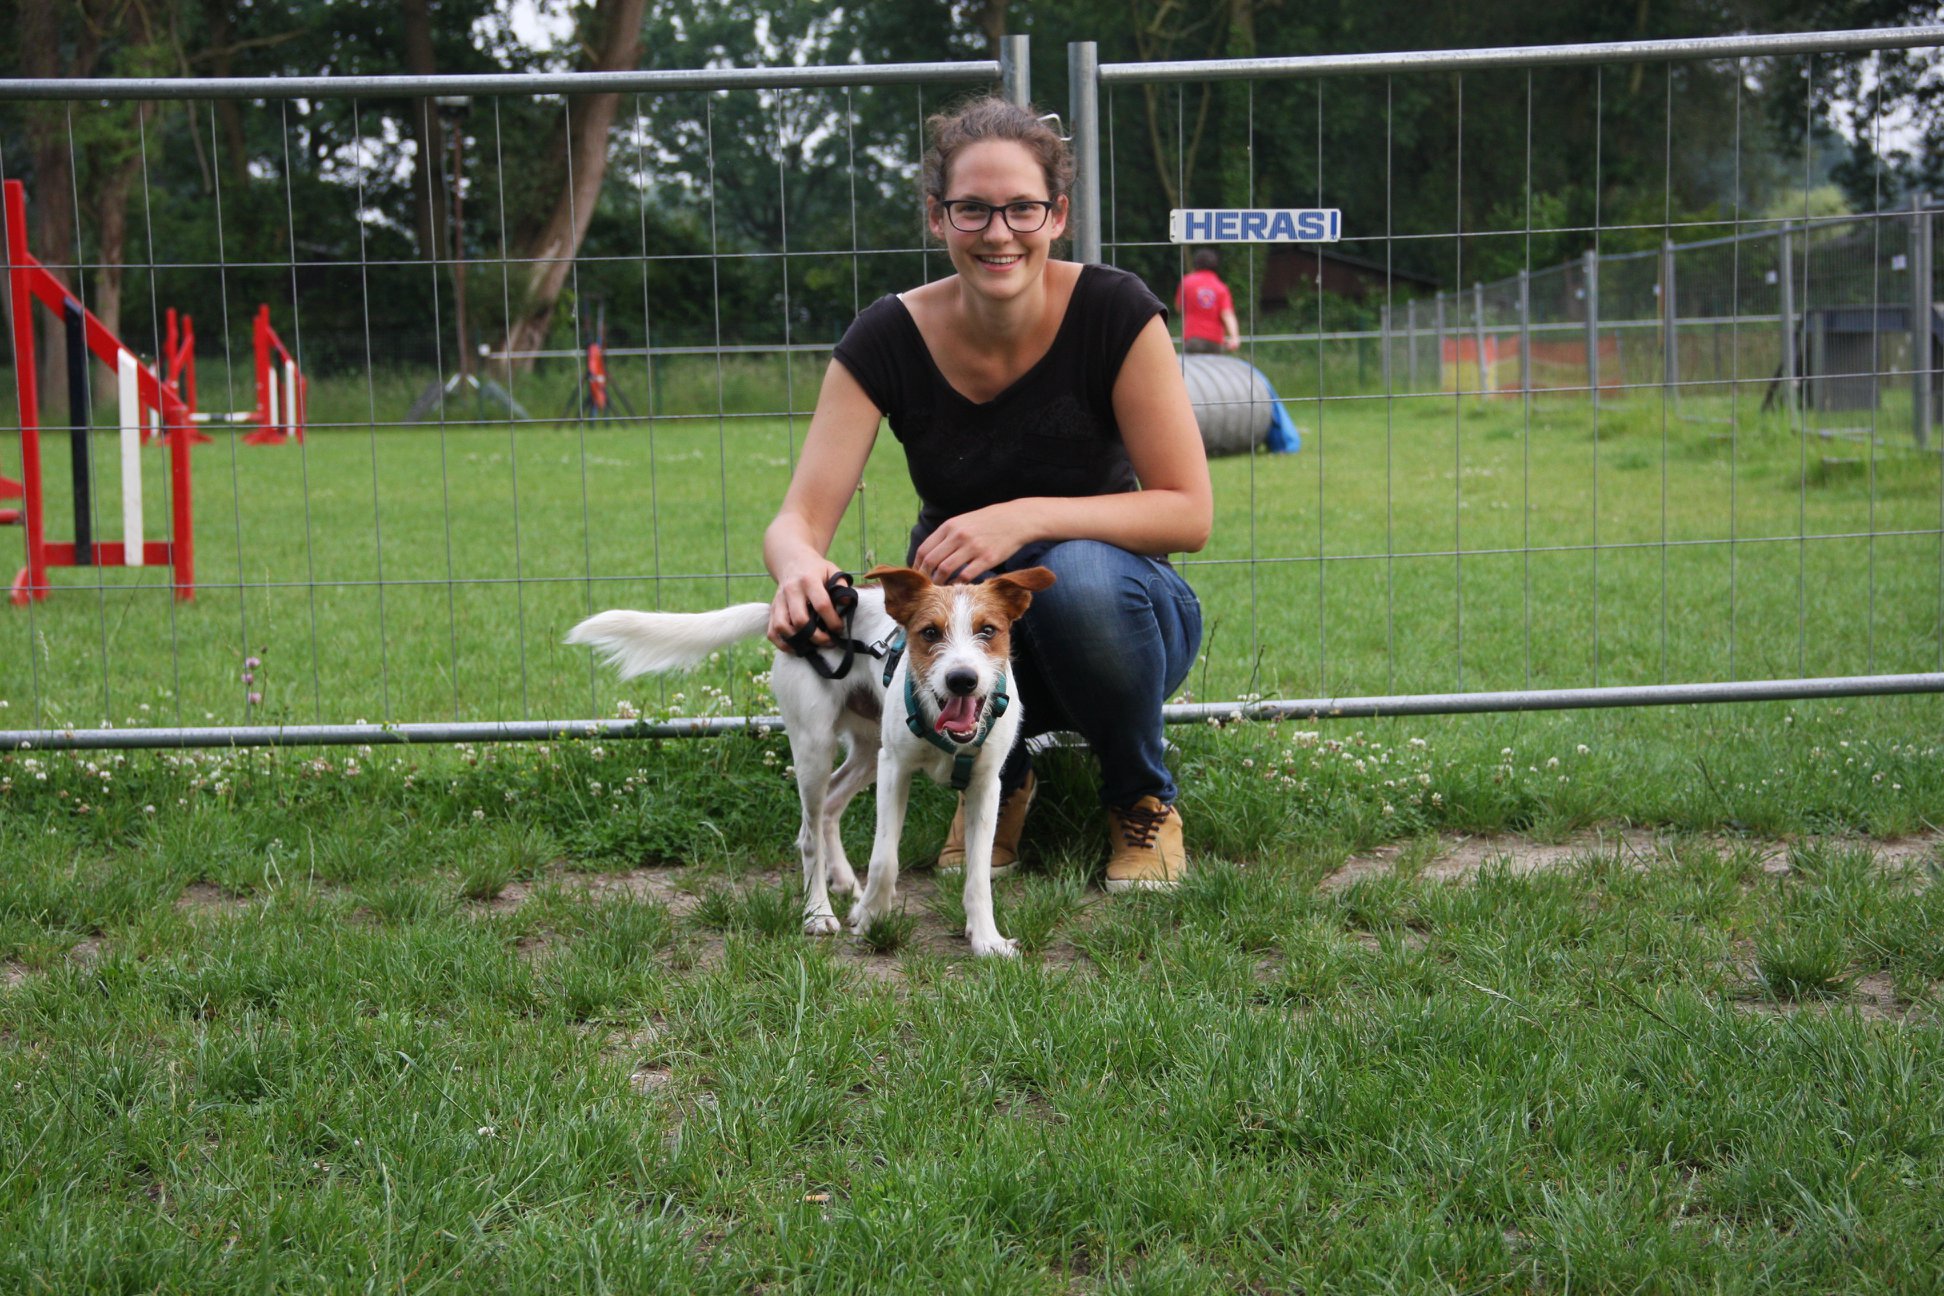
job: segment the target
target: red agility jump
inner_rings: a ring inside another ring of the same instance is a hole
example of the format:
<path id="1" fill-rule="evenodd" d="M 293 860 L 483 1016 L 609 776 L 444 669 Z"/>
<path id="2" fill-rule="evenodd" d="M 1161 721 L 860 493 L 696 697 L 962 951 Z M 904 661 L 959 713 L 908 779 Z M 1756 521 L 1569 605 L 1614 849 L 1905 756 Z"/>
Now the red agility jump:
<path id="1" fill-rule="evenodd" d="M 0 509 L 0 522 L 25 527 L 27 562 L 11 585 L 15 604 L 44 599 L 49 591 L 47 568 L 71 566 L 168 566 L 177 599 L 193 598 L 193 541 L 190 458 L 193 413 L 173 384 L 143 364 L 28 252 L 23 185 L 10 179 L 4 189 L 9 302 L 11 307 L 23 472 L 20 482 L 0 476 L 0 498 L 20 498 L 21 509 Z M 71 544 L 45 539 L 38 383 L 32 309 L 38 304 L 64 323 L 68 341 L 75 531 Z M 88 357 L 116 373 L 119 410 L 122 536 L 119 541 L 93 539 Z M 170 457 L 171 540 L 157 542 L 143 539 L 144 507 L 139 455 L 143 441 L 153 435 L 166 440 Z"/>
<path id="2" fill-rule="evenodd" d="M 193 317 L 185 314 L 179 318 L 173 307 L 166 311 L 164 355 L 168 382 L 188 407 L 193 424 L 214 422 L 253 425 L 255 429 L 243 438 L 245 444 L 260 445 L 303 440 L 306 426 L 308 381 L 270 322 L 269 305 L 260 305 L 253 324 L 255 404 L 251 410 L 229 413 L 205 413 L 197 411 Z M 192 438 L 199 443 L 210 439 L 198 432 Z"/>

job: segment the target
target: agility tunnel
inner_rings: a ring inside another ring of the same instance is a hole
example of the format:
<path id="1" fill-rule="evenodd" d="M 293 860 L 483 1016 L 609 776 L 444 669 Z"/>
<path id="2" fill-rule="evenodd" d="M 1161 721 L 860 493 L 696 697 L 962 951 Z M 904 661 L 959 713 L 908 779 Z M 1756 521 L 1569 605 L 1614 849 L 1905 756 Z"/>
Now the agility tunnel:
<path id="1" fill-rule="evenodd" d="M 1259 444 L 1273 452 L 1286 453 L 1300 450 L 1300 435 L 1267 377 L 1248 361 L 1229 355 L 1189 354 L 1182 357 L 1183 376 L 1208 455 L 1212 457 L 1248 453 Z"/>

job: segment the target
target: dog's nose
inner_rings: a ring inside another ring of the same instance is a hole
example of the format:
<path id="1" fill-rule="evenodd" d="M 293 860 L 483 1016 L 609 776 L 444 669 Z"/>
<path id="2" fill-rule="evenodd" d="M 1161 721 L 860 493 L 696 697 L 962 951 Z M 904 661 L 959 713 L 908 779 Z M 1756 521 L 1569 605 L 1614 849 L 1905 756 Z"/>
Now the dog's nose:
<path id="1" fill-rule="evenodd" d="M 945 680 L 947 689 L 955 696 L 967 696 L 976 689 L 978 681 L 977 673 L 970 669 L 957 669 L 949 672 Z"/>

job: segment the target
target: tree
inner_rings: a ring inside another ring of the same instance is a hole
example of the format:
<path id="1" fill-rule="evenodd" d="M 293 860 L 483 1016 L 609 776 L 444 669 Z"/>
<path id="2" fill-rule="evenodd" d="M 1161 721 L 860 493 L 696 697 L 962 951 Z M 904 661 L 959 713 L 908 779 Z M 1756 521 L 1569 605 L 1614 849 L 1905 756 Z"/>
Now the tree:
<path id="1" fill-rule="evenodd" d="M 569 97 L 562 113 L 561 132 L 566 144 L 558 176 L 558 195 L 549 214 L 521 243 L 521 256 L 527 268 L 501 350 L 511 352 L 541 347 L 551 327 L 560 291 L 594 214 L 608 164 L 609 138 L 621 97 L 614 92 Z M 644 0 L 598 0 L 581 27 L 585 70 L 599 72 L 633 69 L 640 60 Z"/>

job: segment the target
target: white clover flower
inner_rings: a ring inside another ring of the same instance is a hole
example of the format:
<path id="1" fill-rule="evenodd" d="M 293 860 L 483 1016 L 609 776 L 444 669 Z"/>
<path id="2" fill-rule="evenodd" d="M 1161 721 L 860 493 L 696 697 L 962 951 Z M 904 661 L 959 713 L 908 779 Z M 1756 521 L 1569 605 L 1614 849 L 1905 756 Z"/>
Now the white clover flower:
<path id="1" fill-rule="evenodd" d="M 484 810 L 475 808 L 472 813 L 472 819 L 476 821 L 484 820 L 485 816 Z"/>
<path id="2" fill-rule="evenodd" d="M 1546 768 L 1550 770 L 1558 768 L 1559 760 L 1557 757 L 1549 757 L 1546 763 Z"/>
<path id="3" fill-rule="evenodd" d="M 152 804 L 148 804 L 143 807 L 143 813 L 147 815 L 154 815 L 157 811 L 156 806 Z"/>

